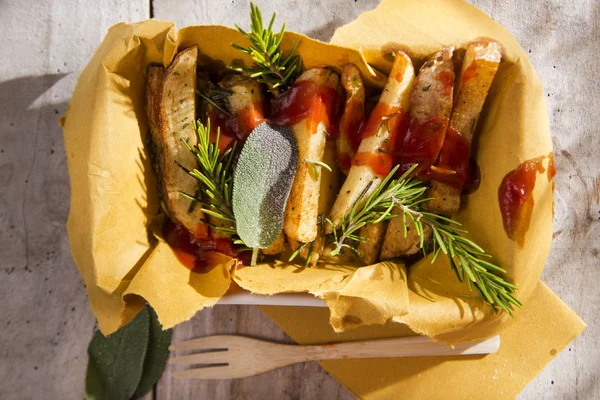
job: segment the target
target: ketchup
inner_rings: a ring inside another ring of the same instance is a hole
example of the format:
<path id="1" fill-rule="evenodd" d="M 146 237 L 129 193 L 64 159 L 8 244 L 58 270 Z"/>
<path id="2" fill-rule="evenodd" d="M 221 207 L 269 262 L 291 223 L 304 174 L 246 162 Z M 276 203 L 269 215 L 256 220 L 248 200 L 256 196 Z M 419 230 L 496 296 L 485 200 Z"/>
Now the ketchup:
<path id="1" fill-rule="evenodd" d="M 313 132 L 317 131 L 315 124 L 322 122 L 325 124 L 328 135 L 328 140 L 332 140 L 336 138 L 339 131 L 338 122 L 340 113 L 342 108 L 340 96 L 335 88 L 319 85 L 311 81 L 302 81 L 295 84 L 287 91 L 271 101 L 270 114 L 269 120 L 275 124 L 289 126 L 293 125 L 310 116 L 308 129 Z"/>
<path id="2" fill-rule="evenodd" d="M 217 127 L 220 131 L 219 150 L 222 152 L 230 148 L 236 140 L 245 141 L 254 128 L 264 121 L 264 112 L 262 103 L 255 103 L 247 106 L 240 110 L 232 117 L 216 109 L 210 109 L 209 116 L 211 123 L 211 140 L 213 143 L 216 138 Z"/>
<path id="3" fill-rule="evenodd" d="M 398 107 L 391 107 L 384 103 L 380 102 L 374 108 L 361 134 L 362 139 L 368 138 L 379 134 L 385 124 L 389 132 L 389 138 L 374 152 L 360 152 L 355 155 L 352 161 L 352 165 L 368 165 L 377 174 L 383 177 L 387 175 L 393 167 L 394 161 L 394 155 L 393 153 L 399 138 L 406 130 L 408 123 L 408 116 Z"/>
<path id="4" fill-rule="evenodd" d="M 445 135 L 448 125 L 448 119 L 436 116 L 426 119 L 421 119 L 415 118 L 411 119 L 410 124 L 406 133 L 400 140 L 396 154 L 397 162 L 400 166 L 400 173 L 404 173 L 415 164 L 420 164 L 417 168 L 416 175 L 420 180 L 427 180 L 431 179 L 429 171 L 430 167 L 434 165 L 443 146 Z"/>
<path id="5" fill-rule="evenodd" d="M 195 272 L 204 273 L 211 271 L 215 267 L 222 263 L 220 253 L 234 258 L 238 258 L 238 263 L 246 262 L 245 257 L 241 258 L 237 251 L 233 246 L 232 241 L 228 239 L 213 239 L 199 240 L 194 238 L 187 229 L 180 225 L 169 221 L 163 226 L 163 235 L 166 241 L 172 249 L 180 262 L 189 269 Z"/>
<path id="6" fill-rule="evenodd" d="M 510 172 L 504 177 L 499 187 L 498 192 L 499 203 L 505 231 L 508 237 L 518 243 L 521 248 L 524 245 L 525 237 L 529 227 L 534 204 L 534 200 L 532 195 L 535 185 L 537 174 L 542 173 L 546 171 L 542 164 L 545 159 L 549 159 L 547 171 L 548 182 L 552 180 L 556 172 L 554 167 L 553 156 L 553 152 L 546 156 L 542 156 L 526 161 Z"/>
<path id="7" fill-rule="evenodd" d="M 469 144 L 458 131 L 448 127 L 443 145 L 436 163 L 429 171 L 424 171 L 422 175 L 428 174 L 428 178 L 445 183 L 458 189 L 462 189 L 470 173 L 470 155 L 471 149 Z"/>

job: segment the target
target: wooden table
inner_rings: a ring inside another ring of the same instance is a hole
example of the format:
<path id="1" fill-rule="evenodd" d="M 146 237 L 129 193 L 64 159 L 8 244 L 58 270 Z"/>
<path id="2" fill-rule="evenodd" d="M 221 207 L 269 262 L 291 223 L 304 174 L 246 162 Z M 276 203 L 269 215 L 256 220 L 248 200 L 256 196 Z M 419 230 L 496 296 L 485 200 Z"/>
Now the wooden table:
<path id="1" fill-rule="evenodd" d="M 0 327 L 0 399 L 81 399 L 83 392 L 87 345 L 94 328 L 94 318 L 88 307 L 84 285 L 71 258 L 65 226 L 69 208 L 69 182 L 61 131 L 56 120 L 63 114 L 78 75 L 111 25 L 119 21 L 139 21 L 150 17 L 175 20 L 179 26 L 211 23 L 248 26 L 248 1 L 233 0 L 132 0 L 126 1 L 42 0 L 24 3 L 13 0 L 0 0 L 0 41 L 2 60 L 0 67 L 0 275 Z M 556 180 L 556 217 L 553 247 L 542 279 L 589 324 L 588 329 L 552 361 L 518 398 L 590 399 L 600 397 L 600 300 L 598 286 L 600 279 L 600 176 L 598 116 L 600 108 L 600 3 L 596 0 L 547 1 L 525 2 L 518 0 L 471 0 L 515 34 L 529 54 L 546 88 L 558 173 Z M 181 383 L 164 376 L 155 389 L 156 399 L 208 398 L 273 399 L 349 399 L 353 397 L 314 362 L 284 368 L 258 377 L 234 381 Z M 336 27 L 352 21 L 357 15 L 376 6 L 377 0 L 296 0 L 284 1 L 262 0 L 259 4 L 265 16 L 276 10 L 288 28 L 328 42 Z M 175 328 L 175 340 L 218 333 L 250 334 L 277 340 L 287 340 L 279 328 L 254 306 L 219 306 L 199 313 L 193 320 Z"/>

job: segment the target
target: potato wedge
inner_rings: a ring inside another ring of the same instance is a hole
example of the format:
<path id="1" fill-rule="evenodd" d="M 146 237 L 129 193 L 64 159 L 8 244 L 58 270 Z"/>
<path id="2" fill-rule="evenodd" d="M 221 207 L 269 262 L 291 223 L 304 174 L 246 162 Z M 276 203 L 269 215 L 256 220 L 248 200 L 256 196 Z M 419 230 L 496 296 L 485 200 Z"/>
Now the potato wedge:
<path id="1" fill-rule="evenodd" d="M 330 214 L 332 222 L 336 228 L 340 226 L 342 217 L 348 214 L 363 193 L 366 199 L 378 186 L 392 168 L 392 153 L 394 148 L 396 137 L 399 132 L 410 107 L 410 96 L 415 76 L 411 59 L 405 53 L 398 51 L 386 85 L 382 93 L 378 104 L 372 112 L 364 129 L 358 151 L 354 158 L 346 179 L 337 197 Z M 331 234 L 332 228 L 329 224 L 326 232 Z"/>
<path id="2" fill-rule="evenodd" d="M 203 239 L 208 238 L 208 226 L 202 222 L 204 215 L 199 205 L 191 205 L 189 200 L 180 195 L 179 190 L 194 196 L 198 188 L 197 182 L 177 165 L 176 161 L 189 170 L 196 168 L 197 162 L 194 156 L 182 141 L 186 141 L 193 146 L 197 143 L 193 125 L 196 115 L 196 67 L 198 56 L 198 47 L 190 47 L 177 54 L 164 74 L 160 106 L 161 153 L 159 170 L 161 183 L 164 188 L 164 195 L 163 200 L 170 214 L 171 219 L 179 223 L 193 233 L 196 238 Z"/>
<path id="3" fill-rule="evenodd" d="M 146 105 L 145 109 L 149 124 L 150 132 L 153 143 L 158 145 L 162 142 L 160 126 L 160 120 L 161 98 L 164 70 L 163 66 L 151 65 L 147 69 L 146 92 Z"/>
<path id="4" fill-rule="evenodd" d="M 382 261 L 401 256 L 405 256 L 414 254 L 421 250 L 420 245 L 420 239 L 413 223 L 408 217 L 406 223 L 407 234 L 404 236 L 403 222 L 400 216 L 389 221 L 381 249 L 379 258 Z M 424 243 L 428 242 L 431 238 L 432 231 L 428 225 L 423 225 L 424 237 Z M 401 211 L 395 207 L 392 212 L 399 214 Z"/>
<path id="5" fill-rule="evenodd" d="M 367 239 L 367 240 L 359 244 L 357 249 L 361 256 L 362 261 L 367 265 L 374 264 L 378 259 L 383 240 L 386 230 L 386 222 L 378 222 L 380 223 L 366 225 L 359 230 L 359 235 Z"/>
<path id="6" fill-rule="evenodd" d="M 450 119 L 448 135 L 452 130 L 455 135 L 460 135 L 466 146 L 466 154 L 470 155 L 470 147 L 481 111 L 502 57 L 500 44 L 494 41 L 486 39 L 468 43 L 458 82 L 457 93 L 454 108 Z M 451 169 L 461 175 L 447 182 L 434 180 L 427 196 L 434 198 L 426 204 L 426 208 L 432 211 L 448 215 L 458 212 L 460 205 L 460 196 L 468 166 L 468 156 L 457 165 L 453 165 L 451 153 L 458 151 L 452 140 L 446 140 L 436 166 L 446 169 Z"/>
<path id="7" fill-rule="evenodd" d="M 452 107 L 453 91 L 455 78 L 453 60 L 454 47 L 447 47 L 433 54 L 421 68 L 417 76 L 411 95 L 410 123 L 408 129 L 397 145 L 397 154 L 401 172 L 407 170 L 415 163 L 419 163 L 417 177 L 421 171 L 426 172 L 436 161 L 443 145 Z"/>
<path id="8" fill-rule="evenodd" d="M 358 68 L 353 64 L 346 64 L 342 70 L 341 81 L 346 94 L 346 98 L 343 115 L 340 120 L 339 127 L 339 133 L 336 140 L 337 156 L 337 164 L 346 176 L 350 168 L 352 159 L 358 149 L 360 142 L 360 132 L 365 122 L 365 88 Z"/>
<path id="9" fill-rule="evenodd" d="M 269 247 L 260 250 L 263 255 L 275 255 L 280 254 L 284 252 L 286 247 L 284 233 L 283 235 L 283 231 L 276 240 L 277 241 L 273 242 Z"/>
<path id="10" fill-rule="evenodd" d="M 419 171 L 425 171 L 435 161 L 442 146 L 451 111 L 454 80 L 454 73 L 452 57 L 454 48 L 450 47 L 436 53 L 423 65 L 416 79 L 411 96 L 410 124 L 398 151 L 401 169 L 406 170 L 415 163 L 420 163 Z M 380 255 L 382 260 L 404 255 L 414 254 L 418 251 L 420 241 L 412 223 L 407 219 L 407 237 L 404 237 L 403 217 L 397 217 L 389 220 Z M 396 207 L 392 212 L 399 215 L 402 211 Z M 423 125 L 432 123 L 427 129 L 422 129 Z M 421 168 L 422 163 L 425 168 Z"/>
<path id="11" fill-rule="evenodd" d="M 242 75 L 233 74 L 227 76 L 219 82 L 218 86 L 222 89 L 231 91 L 231 95 L 227 96 L 227 105 L 228 111 L 236 118 L 236 123 L 233 124 L 235 132 L 240 139 L 245 139 L 252 131 L 257 126 L 265 120 L 263 90 L 260 83 L 253 79 Z"/>
<path id="12" fill-rule="evenodd" d="M 319 200 L 319 211 L 318 224 L 319 232 L 317 237 L 313 242 L 309 265 L 315 266 L 318 261 L 327 241 L 327 236 L 325 232 L 325 219 L 329 212 L 334 202 L 340 187 L 340 170 L 336 162 L 336 143 L 329 139 L 326 143 L 323 158 L 323 162 L 331 167 L 332 171 L 328 171 L 324 169 L 320 170 L 323 176 L 321 176 Z M 310 246 L 304 246 L 299 254 L 304 260 L 308 257 Z"/>
<path id="13" fill-rule="evenodd" d="M 322 96 L 316 96 L 310 115 L 291 127 L 297 141 L 298 151 L 298 165 L 284 214 L 284 231 L 288 237 L 301 242 L 310 242 L 316 239 L 318 235 L 319 196 L 322 178 L 327 172 L 320 166 L 313 163 L 313 161 L 322 162 L 327 140 L 327 114 L 324 110 L 327 106 L 322 100 Z M 323 68 L 313 68 L 306 71 L 297 79 L 296 83 L 307 81 L 313 82 L 319 87 L 326 87 L 336 90 L 339 79 L 336 73 Z M 319 120 L 314 120 L 317 115 Z"/>

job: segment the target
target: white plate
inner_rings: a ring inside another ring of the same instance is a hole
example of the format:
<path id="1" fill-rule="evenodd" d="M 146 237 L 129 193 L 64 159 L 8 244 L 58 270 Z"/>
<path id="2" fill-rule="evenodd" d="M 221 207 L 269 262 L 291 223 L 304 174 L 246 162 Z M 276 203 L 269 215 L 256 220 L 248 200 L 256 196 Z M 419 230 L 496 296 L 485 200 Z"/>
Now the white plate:
<path id="1" fill-rule="evenodd" d="M 238 289 L 234 292 L 225 294 L 217 303 L 217 305 L 264 305 L 289 306 L 327 307 L 323 300 L 308 293 L 283 293 L 270 296 L 259 295 L 253 294 L 247 291 Z"/>

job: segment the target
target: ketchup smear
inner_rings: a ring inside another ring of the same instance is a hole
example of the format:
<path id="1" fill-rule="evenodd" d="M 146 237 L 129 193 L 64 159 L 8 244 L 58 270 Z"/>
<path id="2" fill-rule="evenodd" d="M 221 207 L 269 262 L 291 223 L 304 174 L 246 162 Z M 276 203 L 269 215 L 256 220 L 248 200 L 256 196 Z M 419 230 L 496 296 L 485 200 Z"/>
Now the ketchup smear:
<path id="1" fill-rule="evenodd" d="M 537 173 L 544 173 L 546 170 L 541 163 L 547 158 L 549 159 L 547 170 L 547 175 L 549 183 L 555 175 L 554 160 L 553 153 L 548 154 L 550 155 L 537 157 L 526 161 L 510 172 L 504 177 L 498 190 L 499 203 L 505 231 L 508 237 L 518 243 L 520 247 L 524 247 L 525 236 L 529 228 L 534 204 L 534 200 L 532 194 L 535 185 Z"/>
<path id="2" fill-rule="evenodd" d="M 169 221 L 163 226 L 163 235 L 166 241 L 174 252 L 179 261 L 190 270 L 200 273 L 206 273 L 222 263 L 222 255 L 226 255 L 238 259 L 238 266 L 248 262 L 247 257 L 241 257 L 234 247 L 231 239 L 215 239 L 199 240 L 193 237 L 187 229 L 180 225 Z"/>
<path id="3" fill-rule="evenodd" d="M 296 124 L 310 115 L 312 117 L 306 122 L 311 125 L 306 128 L 313 132 L 317 131 L 315 124 L 324 122 L 328 140 L 332 140 L 336 139 L 339 131 L 339 117 L 344 108 L 340 97 L 336 89 L 327 86 L 319 85 L 311 81 L 302 81 L 295 84 L 287 91 L 271 101 L 269 119 L 273 124 L 289 126 Z"/>
<path id="4" fill-rule="evenodd" d="M 355 155 L 352 161 L 352 165 L 367 165 L 379 176 L 384 177 L 390 172 L 394 164 L 394 150 L 399 137 L 405 132 L 408 125 L 408 115 L 401 110 L 400 107 L 391 107 L 381 102 L 376 105 L 371 113 L 367 122 L 361 134 L 362 139 L 368 138 L 377 135 L 385 123 L 389 131 L 389 139 L 375 152 L 360 152 Z"/>

